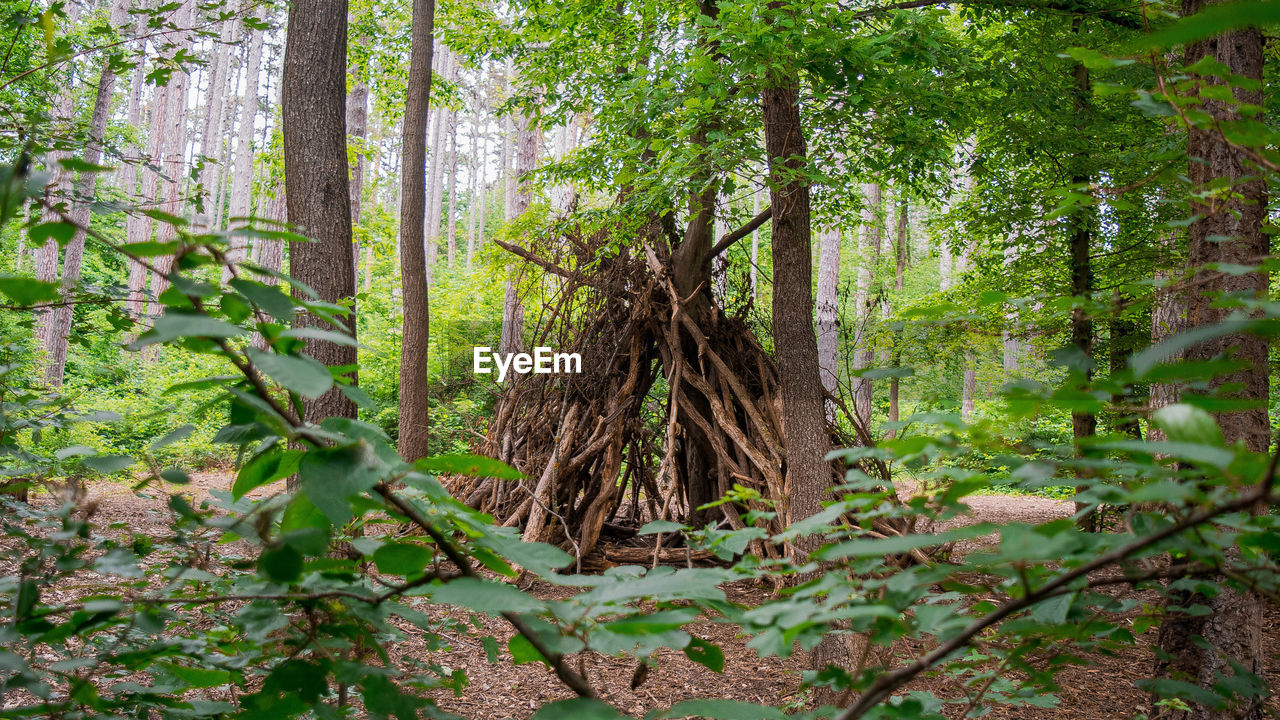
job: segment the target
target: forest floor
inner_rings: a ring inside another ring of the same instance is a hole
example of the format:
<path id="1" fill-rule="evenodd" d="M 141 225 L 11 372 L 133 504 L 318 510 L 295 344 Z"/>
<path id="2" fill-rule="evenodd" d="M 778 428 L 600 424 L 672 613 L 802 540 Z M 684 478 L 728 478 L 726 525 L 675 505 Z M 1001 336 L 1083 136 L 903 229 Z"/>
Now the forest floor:
<path id="1" fill-rule="evenodd" d="M 760 658 L 729 625 L 707 622 L 695 624 L 690 631 L 722 647 L 726 657 L 724 672 L 717 674 L 687 659 L 682 653 L 663 649 L 658 655 L 658 664 L 637 689 L 631 689 L 635 663 L 587 652 L 574 659 L 610 703 L 634 716 L 684 700 L 701 697 L 724 698 L 801 708 L 809 697 L 796 691 L 806 662 L 802 652 L 788 659 Z M 393 655 L 426 662 L 438 662 L 465 671 L 471 682 L 458 696 L 443 690 L 437 700 L 442 708 L 471 719 L 525 718 L 545 702 L 572 696 L 541 664 L 512 665 L 504 650 L 498 663 L 490 664 L 478 635 L 443 632 L 449 650 L 432 653 L 418 637 L 420 630 L 407 623 L 402 624 L 408 639 L 391 647 Z M 1151 711 L 1147 697 L 1132 684 L 1150 671 L 1155 630 L 1139 635 L 1136 644 L 1118 656 L 1086 656 L 1087 663 L 1061 671 L 1057 707 L 1041 708 L 1022 705 L 997 707 L 985 717 L 1024 720 L 1054 719 L 1089 720 L 1127 719 Z M 133 532 L 158 535 L 165 532 L 170 514 L 162 497 L 139 498 L 125 484 L 100 481 L 88 484 L 86 502 L 94 504 L 94 519 L 102 529 L 115 522 Z M 985 495 L 965 499 L 972 510 L 972 521 L 1037 523 L 1072 515 L 1071 502 L 1031 496 Z M 1273 688 L 1280 685 L 1280 609 L 1268 605 L 1264 623 L 1268 678 Z M 210 489 L 229 489 L 233 477 L 225 473 L 196 473 L 190 486 L 169 488 L 187 495 L 194 505 L 209 498 Z M 731 601 L 753 605 L 769 598 L 773 587 L 735 582 L 723 588 Z M 949 677 L 929 677 L 908 686 L 908 690 L 931 690 L 939 696 L 963 700 L 963 689 Z M 542 600 L 569 596 L 573 590 L 536 581 L 527 589 Z M 504 646 L 512 631 L 501 619 L 487 618 L 484 629 Z M 891 651 L 901 660 L 921 653 L 920 643 L 899 642 Z M 67 601 L 77 591 L 63 592 L 50 588 L 44 601 Z M 965 543 L 954 551 L 968 552 L 994 540 L 995 536 Z M 431 606 L 428 611 L 439 618 L 450 614 L 449 607 Z M 55 500 L 47 495 L 37 495 L 33 503 L 47 506 Z M 948 716 L 962 717 L 964 704 L 952 705 Z M 271 487 L 258 489 L 255 494 L 275 492 Z"/>

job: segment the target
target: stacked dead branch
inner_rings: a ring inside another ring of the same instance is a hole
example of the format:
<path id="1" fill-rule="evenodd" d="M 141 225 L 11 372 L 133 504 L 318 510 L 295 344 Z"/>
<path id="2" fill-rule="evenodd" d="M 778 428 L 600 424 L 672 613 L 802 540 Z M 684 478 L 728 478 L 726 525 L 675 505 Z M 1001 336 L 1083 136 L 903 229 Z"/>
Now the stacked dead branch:
<path id="1" fill-rule="evenodd" d="M 525 540 L 557 543 L 591 565 L 600 563 L 600 534 L 623 513 L 632 524 L 657 518 L 740 530 L 744 510 L 774 510 L 786 517 L 785 439 L 778 372 L 772 359 L 741 318 L 725 316 L 703 289 L 681 298 L 671 278 L 669 258 L 654 232 L 640 234 L 649 241 L 612 250 L 608 232 L 587 235 L 571 231 L 526 248 L 503 246 L 547 273 L 543 290 L 551 296 L 527 332 L 534 344 L 581 354 L 583 373 L 570 375 L 530 374 L 511 380 L 498 401 L 487 438 L 477 450 L 512 464 L 528 476 L 523 482 L 459 480 L 453 489 L 457 496 L 509 526 L 523 528 Z M 870 443 L 871 437 L 847 413 L 845 426 L 855 428 L 851 437 L 835 422 L 830 429 L 833 447 Z M 756 491 L 763 498 L 704 507 L 736 486 Z M 832 486 L 843 482 L 845 466 L 832 463 Z M 776 557 L 783 549 L 757 543 L 753 551 Z M 873 476 L 888 478 L 885 467 L 862 468 Z M 657 561 L 667 551 L 660 545 L 647 551 Z"/>

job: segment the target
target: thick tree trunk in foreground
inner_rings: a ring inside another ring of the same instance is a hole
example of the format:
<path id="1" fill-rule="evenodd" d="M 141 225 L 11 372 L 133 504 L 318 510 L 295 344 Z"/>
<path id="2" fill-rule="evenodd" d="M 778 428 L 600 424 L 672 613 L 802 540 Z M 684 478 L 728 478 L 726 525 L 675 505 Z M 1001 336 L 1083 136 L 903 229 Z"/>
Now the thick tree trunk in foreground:
<path id="1" fill-rule="evenodd" d="M 1261 300 L 1266 298 L 1269 280 L 1265 271 L 1242 274 L 1220 273 L 1205 266 L 1216 263 L 1256 266 L 1271 252 L 1268 236 L 1262 232 L 1266 203 L 1266 188 L 1244 150 L 1229 145 L 1218 130 L 1191 129 L 1188 134 L 1189 176 L 1195 190 L 1226 180 L 1233 191 L 1208 204 L 1193 202 L 1191 210 L 1200 218 L 1190 226 L 1189 267 L 1196 271 L 1196 291 L 1188 294 L 1186 324 L 1188 329 L 1222 322 L 1233 310 L 1213 307 L 1220 293 Z M 1158 645 L 1169 657 L 1156 662 L 1158 676 L 1180 678 L 1211 689 L 1219 676 L 1235 676 L 1234 663 L 1257 675 L 1263 675 L 1262 632 L 1262 600 L 1258 595 L 1225 589 L 1212 598 L 1178 593 L 1168 599 Z M 1257 408 L 1216 415 L 1228 443 L 1241 441 L 1254 452 L 1267 452 L 1271 430 L 1266 408 L 1269 395 L 1268 342 L 1264 337 L 1242 334 L 1214 338 L 1187 349 L 1187 360 L 1200 362 L 1225 355 L 1248 363 L 1248 367 L 1214 381 L 1216 385 L 1239 384 L 1234 397 L 1257 402 Z M 1263 75 L 1264 37 L 1256 28 L 1235 30 L 1187 45 L 1186 64 L 1190 65 L 1208 56 L 1224 66 L 1234 75 L 1260 82 Z M 1245 702 L 1236 707 L 1214 710 L 1197 705 L 1187 712 L 1169 716 L 1184 720 L 1252 720 L 1263 717 L 1261 703 Z M 1216 121 L 1230 122 L 1241 118 L 1234 103 L 1208 99 L 1203 107 Z M 1234 89 L 1236 102 L 1262 105 L 1261 91 Z M 1183 16 L 1190 16 L 1212 3 L 1202 0 L 1184 0 Z M 1208 605 L 1210 614 L 1192 614 L 1181 611 L 1193 605 Z M 1222 85 L 1218 77 L 1204 77 L 1206 83 Z"/>
<path id="2" fill-rule="evenodd" d="M 424 243 L 424 221 L 426 213 L 426 141 L 432 75 L 434 0 L 414 0 L 407 102 L 402 147 L 401 199 L 400 208 L 400 253 L 404 312 L 401 349 L 398 433 L 398 449 L 404 459 L 411 462 L 429 454 L 428 360 L 429 342 L 429 294 Z"/>
<path id="3" fill-rule="evenodd" d="M 765 140 L 771 168 L 772 243 L 774 262 L 773 327 L 783 402 L 782 412 L 785 429 L 787 470 L 785 479 L 786 495 L 790 502 L 785 511 L 790 523 L 818 513 L 829 492 L 830 474 L 823 460 L 828 447 L 824 417 L 817 343 L 812 318 L 813 305 L 809 187 L 799 175 L 804 163 L 806 148 L 799 112 L 798 89 L 793 85 L 779 83 L 763 91 Z"/>
<path id="4" fill-rule="evenodd" d="M 297 0 L 290 11 L 282 80 L 283 128 L 286 198 L 289 222 L 314 241 L 290 243 L 290 275 L 314 289 L 323 301 L 334 303 L 350 303 L 351 313 L 345 320 L 347 332 L 355 338 L 354 274 L 345 122 L 347 18 L 346 0 Z M 306 421 L 317 423 L 328 417 L 356 417 L 356 405 L 336 387 L 306 404 Z M 314 340 L 308 342 L 307 353 L 327 366 L 355 366 L 357 348 Z M 300 326 L 322 325 L 313 315 L 301 315 L 296 322 Z"/>

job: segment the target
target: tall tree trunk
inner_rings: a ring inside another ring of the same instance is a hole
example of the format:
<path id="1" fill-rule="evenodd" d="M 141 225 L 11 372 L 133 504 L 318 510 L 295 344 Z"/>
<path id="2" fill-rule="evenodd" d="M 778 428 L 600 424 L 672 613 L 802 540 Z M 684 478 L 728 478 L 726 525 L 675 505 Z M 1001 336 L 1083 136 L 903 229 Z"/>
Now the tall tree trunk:
<path id="1" fill-rule="evenodd" d="M 348 135 L 355 145 L 354 163 L 351 167 L 350 188 L 350 214 L 353 228 L 360 223 L 362 198 L 366 163 L 365 139 L 368 133 L 368 114 L 369 86 L 362 80 L 355 78 L 346 103 L 346 123 Z M 360 248 L 353 238 L 352 249 L 353 261 L 353 272 L 358 276 Z M 354 75 L 354 68 L 348 71 Z"/>
<path id="2" fill-rule="evenodd" d="M 448 124 L 448 175 L 449 179 L 448 196 L 448 208 L 446 224 L 447 236 L 447 262 L 450 269 L 456 266 L 458 248 L 456 232 L 457 228 L 457 191 L 458 181 L 457 177 L 458 163 L 458 114 L 457 110 L 449 109 L 448 114 L 449 119 Z"/>
<path id="3" fill-rule="evenodd" d="M 758 300 L 759 242 L 759 228 L 752 231 L 750 256 L 751 260 L 750 275 L 750 284 L 753 303 Z M 760 205 L 761 189 L 757 188 L 752 193 L 752 217 L 757 216 L 761 210 Z"/>
<path id="4" fill-rule="evenodd" d="M 289 221 L 314 242 L 290 242 L 290 275 L 316 291 L 323 302 L 350 303 L 350 313 L 345 319 L 346 331 L 354 338 L 356 333 L 349 180 L 345 118 L 346 92 L 347 0 L 295 0 L 289 13 L 281 92 L 287 212 Z M 356 417 L 356 405 L 336 386 L 317 399 L 306 402 L 306 421 L 317 423 L 328 417 Z M 314 340 L 307 343 L 307 353 L 326 366 L 355 366 L 356 347 Z M 320 319 L 306 313 L 295 320 L 298 326 L 320 326 Z M 296 288 L 292 291 L 301 298 L 306 295 Z"/>
<path id="5" fill-rule="evenodd" d="M 786 444 L 786 517 L 789 524 L 819 512 L 822 501 L 829 497 L 830 471 L 824 461 L 828 446 L 822 398 L 818 350 L 812 315 L 813 303 L 809 187 L 801 175 L 806 162 L 806 145 L 800 115 L 798 88 L 793 82 L 775 76 L 762 93 L 766 150 L 769 158 L 771 179 L 772 243 L 774 263 L 773 328 L 781 388 Z M 782 2 L 770 2 L 771 11 L 781 12 Z"/>
<path id="6" fill-rule="evenodd" d="M 175 216 L 182 216 L 181 199 L 183 179 L 186 175 L 186 149 L 188 138 L 188 98 L 190 75 L 178 69 L 170 75 L 163 98 L 165 105 L 159 130 L 161 134 L 158 156 L 159 164 L 159 209 Z M 158 272 L 151 277 L 152 293 L 157 297 L 167 289 L 173 260 L 171 255 L 159 259 L 156 265 Z M 174 13 L 174 24 L 180 28 L 191 27 L 196 0 L 183 0 Z M 193 33 L 180 31 L 173 39 L 174 47 L 169 54 L 175 57 L 188 50 L 193 42 Z M 156 235 L 157 242 L 166 243 L 176 240 L 179 230 L 170 223 L 160 222 Z M 157 127 L 153 121 L 153 130 Z"/>
<path id="7" fill-rule="evenodd" d="M 407 102 L 403 129 L 400 218 L 400 248 L 402 295 L 404 308 L 399 382 L 398 448 L 402 457 L 410 462 L 429 454 L 429 378 L 428 374 L 429 330 L 429 293 L 424 242 L 424 226 L 426 211 L 426 146 L 434 44 L 433 32 L 435 0 L 414 0 Z"/>
<path id="8" fill-rule="evenodd" d="M 882 230 L 881 213 L 883 194 L 881 186 L 876 183 L 864 183 L 862 189 L 865 208 L 863 213 L 864 245 L 857 278 L 855 346 L 854 367 L 860 370 L 870 367 L 873 357 L 873 351 L 870 344 L 870 330 L 873 324 L 873 307 L 872 286 L 875 266 L 878 262 L 881 249 Z M 872 380 L 856 377 L 853 382 L 853 394 L 855 415 L 865 427 L 870 428 L 873 394 Z"/>
<path id="9" fill-rule="evenodd" d="M 1168 270 L 1160 269 L 1154 273 L 1153 278 L 1155 285 L 1153 292 L 1150 341 L 1152 345 L 1157 345 L 1174 336 L 1182 330 L 1185 301 L 1178 289 L 1168 285 L 1172 275 Z M 1179 398 L 1179 390 L 1177 385 L 1170 383 L 1152 382 L 1148 389 L 1148 412 L 1153 413 L 1161 408 L 1177 402 Z M 1147 439 L 1152 442 L 1159 442 L 1167 439 L 1162 431 L 1153 424 L 1148 424 Z M 1166 247 L 1173 247 L 1174 237 L 1170 234 L 1163 238 Z M 1171 360 L 1180 360 L 1183 353 L 1179 352 Z"/>
<path id="10" fill-rule="evenodd" d="M 229 209 L 229 214 L 232 219 L 248 217 L 251 213 L 251 197 L 254 161 L 253 137 L 260 104 L 258 84 L 262 66 L 263 31 L 256 29 L 251 31 L 237 137 Z M 243 258 L 245 249 L 243 245 L 236 248 L 236 259 Z"/>
<path id="11" fill-rule="evenodd" d="M 140 197 L 141 202 L 150 203 L 154 198 L 154 180 L 150 196 L 138 188 L 138 175 L 155 174 L 144 166 L 143 148 L 133 145 L 126 150 L 126 156 L 121 164 L 122 187 L 127 197 Z M 128 294 L 126 300 L 126 311 L 137 318 L 145 308 L 146 268 L 138 261 L 129 259 Z M 128 124 L 132 127 L 143 128 L 143 109 L 142 104 L 146 65 L 144 59 L 140 56 L 131 81 L 127 111 Z M 152 218 L 137 212 L 131 212 L 126 215 L 125 234 L 126 242 L 132 244 L 146 241 L 150 237 Z M 138 51 L 145 54 L 145 44 Z"/>
<path id="12" fill-rule="evenodd" d="M 78 227 L 64 252 L 61 283 L 64 302 L 70 300 L 71 292 L 79 281 L 86 233 L 82 228 L 88 227 L 91 220 L 90 203 L 96 193 L 98 174 L 93 172 L 82 172 L 76 184 L 76 199 L 69 216 Z M 61 305 L 45 316 L 49 322 L 42 327 L 41 342 L 46 351 L 45 383 L 58 388 L 63 382 L 73 311 L 72 305 Z M 101 70 L 95 102 L 90 122 L 88 142 L 83 159 L 90 165 L 100 164 L 106 127 L 115 86 L 116 76 L 108 63 Z"/>
<path id="13" fill-rule="evenodd" d="M 1189 228 L 1189 266 L 1195 272 L 1196 292 L 1188 293 L 1186 323 L 1189 329 L 1222 322 L 1233 310 L 1213 306 L 1220 294 L 1242 296 L 1251 300 L 1267 298 L 1269 275 L 1264 271 L 1240 274 L 1220 273 L 1212 269 L 1219 263 L 1257 267 L 1270 252 L 1269 238 L 1261 228 L 1266 215 L 1266 187 L 1245 151 L 1226 142 L 1217 125 L 1241 119 L 1237 104 L 1263 105 L 1262 91 L 1235 87 L 1235 103 L 1206 99 L 1203 109 L 1215 119 L 1214 130 L 1190 129 L 1188 133 L 1189 176 L 1193 192 L 1225 183 L 1232 191 L 1207 202 L 1193 200 L 1191 210 L 1198 219 Z M 1221 676 L 1236 676 L 1233 663 L 1258 676 L 1263 676 L 1262 631 L 1262 600 L 1258 595 L 1224 588 L 1212 598 L 1177 593 L 1168 599 L 1158 643 L 1165 655 L 1156 664 L 1158 676 L 1181 678 L 1211 689 Z M 1188 361 L 1205 361 L 1225 355 L 1248 363 L 1245 368 L 1214 381 L 1215 386 L 1230 384 L 1240 387 L 1232 396 L 1257 403 L 1253 409 L 1219 413 L 1216 418 L 1228 443 L 1242 441 L 1252 452 L 1267 452 L 1270 440 L 1268 342 L 1264 337 L 1241 333 L 1210 339 L 1186 349 Z M 1188 66 L 1208 57 L 1232 74 L 1261 84 L 1264 64 L 1264 39 L 1259 29 L 1237 29 L 1186 45 Z M 1265 716 L 1260 702 L 1246 702 L 1227 709 L 1213 710 L 1199 705 L 1175 716 L 1182 720 L 1253 720 Z M 1212 4 L 1209 0 L 1183 0 L 1183 16 L 1190 16 Z M 1192 613 L 1185 610 L 1193 605 L 1209 607 L 1211 613 Z M 1208 84 L 1222 86 L 1221 77 L 1201 77 Z M 1263 117 L 1251 115 L 1259 123 Z"/>
<path id="14" fill-rule="evenodd" d="M 472 110 L 470 140 L 470 158 L 468 175 L 469 187 L 469 229 L 466 256 L 466 270 L 472 270 L 473 258 L 477 248 L 477 227 L 483 202 L 480 196 L 482 185 L 479 178 L 483 170 L 483 162 L 480 156 L 479 140 L 481 111 L 480 92 L 480 81 L 483 76 L 479 69 L 476 74 L 476 80 L 472 95 Z"/>
<path id="15" fill-rule="evenodd" d="M 838 305 L 839 276 L 842 234 L 839 228 L 832 226 L 823 229 L 819 235 L 819 261 L 817 285 L 817 319 L 816 326 L 819 363 L 822 386 L 833 398 L 838 390 L 838 348 L 839 344 Z M 834 420 L 837 408 L 831 400 L 825 403 L 827 419 Z"/>
<path id="16" fill-rule="evenodd" d="M 218 193 L 214 191 L 213 180 L 217 174 L 216 163 L 221 153 L 226 80 L 230 70 L 230 50 L 236 28 L 239 24 L 239 17 L 234 17 L 220 23 L 221 27 L 217 41 L 211 46 L 212 60 L 209 64 L 209 79 L 204 107 L 205 111 L 201 133 L 200 153 L 207 158 L 200 170 L 198 182 L 205 195 L 204 214 L 206 221 L 198 224 L 208 227 L 214 215 L 213 201 Z M 238 14 L 240 4 L 239 0 L 229 0 L 227 11 Z"/>
<path id="17" fill-rule="evenodd" d="M 528 209 L 532 201 L 531 175 L 536 167 L 540 132 L 535 121 L 523 113 L 516 113 L 513 122 L 514 129 L 513 150 L 514 154 L 513 189 L 511 206 L 509 210 L 509 220 L 516 220 Z M 522 347 L 524 307 L 514 278 L 508 277 L 505 288 L 500 345 L 501 352 L 518 352 Z"/>
<path id="18" fill-rule="evenodd" d="M 904 290 L 905 274 L 909 260 L 909 247 L 908 218 L 909 208 L 904 189 L 899 188 L 898 211 L 896 225 L 895 252 L 895 289 L 900 293 Z M 889 401 L 888 420 L 892 423 L 898 422 L 900 412 L 899 401 L 900 379 L 895 375 L 889 379 Z M 892 366 L 897 367 L 900 361 L 901 332 L 894 332 L 894 345 L 891 356 Z"/>
<path id="19" fill-rule="evenodd" d="M 1093 291 L 1093 272 L 1091 262 L 1093 219 L 1090 208 L 1083 206 L 1076 209 L 1070 218 L 1069 258 L 1072 294 L 1080 304 L 1071 311 L 1071 343 L 1080 351 L 1082 367 L 1078 369 L 1082 377 L 1084 390 L 1092 383 L 1093 374 L 1094 324 L 1088 307 Z M 1082 135 L 1077 141 L 1083 144 L 1084 117 L 1088 110 L 1091 88 L 1088 70 L 1081 62 L 1072 65 L 1075 95 L 1075 111 L 1080 122 L 1077 126 Z M 1078 455 L 1083 454 L 1083 441 L 1096 435 L 1096 417 L 1092 412 L 1077 410 L 1072 412 L 1073 437 Z M 1079 187 L 1088 183 L 1091 177 L 1087 168 L 1089 160 L 1087 151 L 1079 150 L 1074 159 L 1077 166 L 1071 181 L 1073 186 Z M 1097 530 L 1097 518 L 1093 512 L 1078 519 L 1082 528 L 1088 531 Z M 1086 506 L 1078 501 L 1075 508 L 1079 512 Z M 1082 470 L 1078 471 L 1079 478 L 1087 471 Z"/>

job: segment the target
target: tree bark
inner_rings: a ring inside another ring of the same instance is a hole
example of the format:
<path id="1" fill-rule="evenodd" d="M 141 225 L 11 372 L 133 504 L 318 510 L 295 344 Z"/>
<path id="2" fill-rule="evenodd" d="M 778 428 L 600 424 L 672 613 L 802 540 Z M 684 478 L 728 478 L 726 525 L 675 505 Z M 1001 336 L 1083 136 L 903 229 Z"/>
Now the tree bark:
<path id="1" fill-rule="evenodd" d="M 429 335 L 429 293 L 424 242 L 424 226 L 426 211 L 426 149 L 434 44 L 433 32 L 435 8 L 435 0 L 414 0 L 407 102 L 403 130 L 400 218 L 400 251 L 402 291 L 404 310 L 399 381 L 398 449 L 402 457 L 410 462 L 429 454 L 429 382 L 428 369 Z"/>
<path id="2" fill-rule="evenodd" d="M 344 320 L 349 336 L 356 336 L 350 197 L 345 125 L 347 22 L 347 0 L 295 0 L 289 13 L 281 92 L 287 210 L 289 222 L 314 241 L 290 243 L 290 275 L 315 290 L 324 302 L 349 303 L 350 313 Z M 328 417 L 357 417 L 355 404 L 335 386 L 317 399 L 306 402 L 306 421 L 317 423 Z M 314 340 L 307 343 L 307 353 L 328 367 L 356 365 L 356 347 Z M 303 314 L 295 321 L 298 326 L 317 326 L 323 323 L 313 315 Z M 306 294 L 295 288 L 294 295 L 305 299 Z"/>
<path id="3" fill-rule="evenodd" d="M 864 241 L 862 256 L 858 272 L 855 300 L 857 307 L 857 325 L 855 333 L 855 344 L 854 367 L 859 370 L 869 368 L 874 357 L 870 342 L 870 331 L 873 321 L 873 309 L 872 285 L 881 249 L 882 232 L 881 211 L 883 196 L 882 187 L 876 183 L 864 183 L 862 187 L 865 208 L 863 213 Z M 873 385 L 871 379 L 855 378 L 853 382 L 853 395 L 855 416 L 866 427 L 870 428 L 873 396 Z"/>
<path id="4" fill-rule="evenodd" d="M 519 219 L 532 203 L 531 177 L 538 160 L 539 130 L 535 121 L 522 112 L 517 112 L 513 120 L 514 134 L 513 138 L 514 170 L 512 174 L 511 197 L 509 220 Z M 517 352 L 521 350 L 524 321 L 524 307 L 514 278 L 509 277 L 506 282 L 502 320 L 500 348 L 502 352 Z"/>
<path id="5" fill-rule="evenodd" d="M 162 99 L 157 93 L 157 100 L 163 100 L 165 106 L 158 125 L 153 120 L 153 130 L 160 132 L 160 143 L 157 155 L 159 166 L 159 209 L 176 216 L 182 216 L 181 199 L 182 185 L 186 167 L 185 161 L 188 136 L 188 98 L 190 74 L 177 69 L 170 76 Z M 158 273 L 153 273 L 151 281 L 153 295 L 158 297 L 169 285 L 168 274 L 172 268 L 173 256 L 165 256 L 156 262 Z M 196 0 L 183 0 L 174 13 L 174 24 L 181 29 L 191 27 Z M 167 53 L 172 57 L 176 57 L 189 49 L 193 41 L 193 33 L 184 31 L 172 36 L 173 48 Z M 156 234 L 156 240 L 161 243 L 173 242 L 178 236 L 178 229 L 170 223 L 160 222 Z"/>
<path id="6" fill-rule="evenodd" d="M 1214 130 L 1191 128 L 1188 132 L 1188 175 L 1194 192 L 1223 183 L 1232 189 L 1208 202 L 1193 195 L 1191 210 L 1198 218 L 1189 228 L 1189 267 L 1195 272 L 1196 292 L 1188 293 L 1186 323 L 1188 329 L 1219 323 L 1234 311 L 1213 306 L 1222 294 L 1256 300 L 1267 298 L 1269 275 L 1264 271 L 1240 274 L 1220 273 L 1208 267 L 1216 263 L 1256 266 L 1270 253 L 1269 237 L 1261 229 L 1266 216 L 1266 187 L 1245 151 L 1228 143 L 1216 126 L 1241 119 L 1236 103 L 1263 105 L 1262 91 L 1235 87 L 1235 103 L 1206 99 L 1202 108 L 1216 121 Z M 1259 676 L 1263 675 L 1262 632 L 1262 600 L 1257 594 L 1224 588 L 1213 598 L 1175 593 L 1166 601 L 1166 616 L 1160 628 L 1159 646 L 1166 655 L 1156 663 L 1158 676 L 1180 678 L 1211 689 L 1219 676 L 1235 676 L 1234 663 Z M 1228 383 L 1239 387 L 1232 397 L 1256 402 L 1256 408 L 1216 414 L 1227 443 L 1242 442 L 1253 452 L 1266 453 L 1271 435 L 1267 407 L 1269 395 L 1268 341 L 1250 333 L 1213 338 L 1186 349 L 1188 361 L 1205 361 L 1225 356 L 1246 362 L 1247 367 L 1212 382 L 1216 388 Z M 1185 61 L 1189 66 L 1207 57 L 1222 65 L 1232 74 L 1262 84 L 1265 42 L 1260 30 L 1246 27 L 1187 44 Z M 1260 702 L 1246 701 L 1219 711 L 1196 705 L 1189 711 L 1170 716 L 1182 720 L 1253 720 L 1265 716 Z M 1183 16 L 1189 16 L 1214 3 L 1207 0 L 1183 0 Z M 1209 606 L 1209 614 L 1190 614 L 1184 609 L 1193 604 Z M 1200 77 L 1206 84 L 1222 86 L 1222 78 Z M 1263 122 L 1260 113 L 1251 119 Z"/>
<path id="7" fill-rule="evenodd" d="M 63 301 L 70 300 L 72 291 L 79 281 L 86 233 L 83 229 L 91 222 L 90 204 L 96 192 L 98 181 L 98 172 L 82 172 L 75 186 L 75 199 L 70 215 L 77 228 L 64 253 L 61 281 Z M 73 306 L 63 304 L 46 314 L 47 323 L 42 327 L 41 340 L 46 351 L 45 382 L 52 387 L 60 387 L 63 383 L 70 331 L 73 318 Z M 101 71 L 89 128 L 89 135 L 84 157 L 85 162 L 94 165 L 100 164 L 106 127 L 115 86 L 116 75 L 107 63 Z"/>
<path id="8" fill-rule="evenodd" d="M 456 266 L 458 249 L 457 238 L 457 193 L 458 181 L 457 177 L 458 163 L 458 112 L 451 108 L 448 112 L 448 176 L 449 180 L 448 195 L 448 205 L 446 225 L 447 239 L 447 262 L 450 270 Z M 458 73 L 454 72 L 452 79 L 456 79 Z"/>
<path id="9" fill-rule="evenodd" d="M 773 328 L 781 388 L 786 444 L 786 516 L 790 524 L 819 512 L 822 501 L 829 498 L 830 472 L 823 460 L 828 448 L 822 397 L 817 343 L 812 318 L 812 259 L 809 187 L 801 175 L 806 162 L 806 146 L 800 114 L 798 88 L 793 81 L 775 76 L 762 93 L 765 142 L 771 173 L 772 243 L 774 263 Z M 782 2 L 772 2 L 769 8 L 780 13 Z M 800 554 L 807 555 L 810 543 L 801 543 Z"/>
<path id="10" fill-rule="evenodd" d="M 819 264 L 817 286 L 817 343 L 822 386 L 834 398 L 838 391 L 838 349 L 839 345 L 838 304 L 839 277 L 842 233 L 838 227 L 827 227 L 820 232 Z M 827 419 L 834 421 L 837 409 L 833 401 L 826 401 L 825 406 Z"/>

